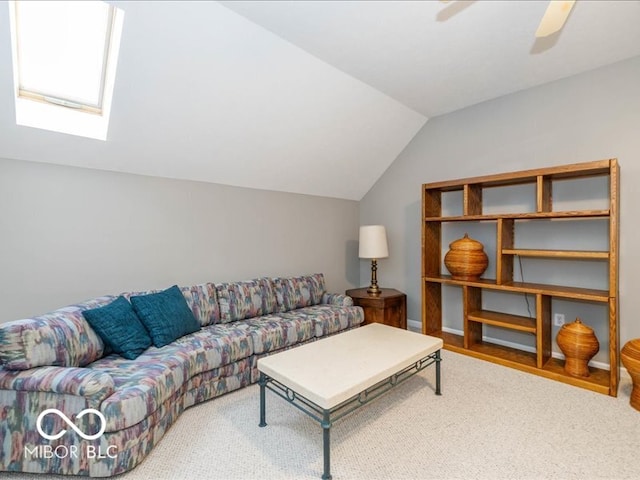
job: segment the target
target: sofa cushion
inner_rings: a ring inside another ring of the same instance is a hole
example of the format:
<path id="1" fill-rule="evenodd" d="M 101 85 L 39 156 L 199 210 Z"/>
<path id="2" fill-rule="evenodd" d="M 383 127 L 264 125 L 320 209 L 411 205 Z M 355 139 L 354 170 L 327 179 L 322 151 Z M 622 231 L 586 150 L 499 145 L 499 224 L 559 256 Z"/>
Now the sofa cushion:
<path id="1" fill-rule="evenodd" d="M 201 326 L 204 326 L 220 322 L 220 314 L 215 284 L 211 283 L 206 283 L 187 287 L 181 287 L 181 291 L 194 315 L 199 321 Z"/>
<path id="2" fill-rule="evenodd" d="M 114 296 L 104 296 L 78 304 L 68 306 L 38 317 L 7 322 L 0 324 L 0 360 L 7 369 L 24 370 L 40 366 L 55 366 L 74 367 L 83 366 L 103 356 L 104 344 L 82 315 L 83 310 L 107 304 L 113 300 Z"/>
<path id="3" fill-rule="evenodd" d="M 323 299 L 323 296 L 326 292 L 324 277 L 322 273 L 307 275 L 308 279 L 311 297 L 311 304 L 316 305 L 322 303 Z"/>
<path id="4" fill-rule="evenodd" d="M 124 429 L 134 425 L 153 414 L 166 400 L 183 391 L 189 377 L 190 353 L 178 345 L 168 345 L 161 348 L 151 347 L 134 360 L 130 360 L 114 355 L 110 355 L 90 364 L 89 367 L 97 371 L 108 373 L 114 381 L 115 391 L 112 395 L 103 400 L 99 410 L 104 414 L 107 423 L 106 432 L 112 432 Z"/>
<path id="5" fill-rule="evenodd" d="M 129 302 L 121 296 L 112 302 L 99 308 L 86 310 L 82 312 L 85 318 L 107 346 L 114 352 L 128 359 L 134 359 L 151 345 L 151 338 Z"/>
<path id="6" fill-rule="evenodd" d="M 286 316 L 279 314 L 273 314 L 251 319 L 244 321 L 250 326 L 249 333 L 252 341 L 254 354 L 258 354 L 275 351 L 314 338 L 314 324 L 311 318 L 304 316 L 297 316 L 293 314 Z"/>
<path id="7" fill-rule="evenodd" d="M 197 332 L 185 336 L 177 340 L 174 344 L 184 349 L 190 356 L 190 372 L 191 376 L 232 363 L 252 355 L 253 351 L 248 331 L 248 327 L 241 322 L 212 325 L 203 328 Z"/>
<path id="8" fill-rule="evenodd" d="M 162 347 L 189 333 L 195 332 L 200 329 L 200 324 L 193 314 L 179 288 L 175 285 L 165 290 L 154 294 L 131 297 L 131 303 L 136 313 L 150 334 L 154 346 Z"/>
<path id="9" fill-rule="evenodd" d="M 14 370 L 0 369 L 0 390 L 8 390 L 53 393 L 83 397 L 92 403 L 99 404 L 101 400 L 113 394 L 115 387 L 113 379 L 107 373 L 94 370 L 90 368 L 47 366 L 28 370 Z M 64 402 L 64 396 L 59 400 Z"/>
<path id="10" fill-rule="evenodd" d="M 364 313 L 362 307 L 352 306 L 346 306 L 316 305 L 281 314 L 285 318 L 295 318 L 298 316 L 303 316 L 312 320 L 314 325 L 315 336 L 320 337 L 336 333 L 360 325 L 364 320 Z"/>
<path id="11" fill-rule="evenodd" d="M 342 294 L 330 293 L 323 294 L 321 303 L 330 305 L 339 306 L 353 306 L 354 304 L 352 297 Z"/>
<path id="12" fill-rule="evenodd" d="M 274 281 L 277 303 L 278 303 L 278 311 L 284 312 L 312 305 L 311 292 L 309 283 L 307 277 L 290 277 L 288 278 L 275 278 Z"/>
<path id="13" fill-rule="evenodd" d="M 220 315 L 221 323 L 231 322 L 264 315 L 272 313 L 276 310 L 277 304 L 272 280 L 268 278 L 260 278 L 255 280 L 217 284 L 216 286 L 220 308 Z"/>

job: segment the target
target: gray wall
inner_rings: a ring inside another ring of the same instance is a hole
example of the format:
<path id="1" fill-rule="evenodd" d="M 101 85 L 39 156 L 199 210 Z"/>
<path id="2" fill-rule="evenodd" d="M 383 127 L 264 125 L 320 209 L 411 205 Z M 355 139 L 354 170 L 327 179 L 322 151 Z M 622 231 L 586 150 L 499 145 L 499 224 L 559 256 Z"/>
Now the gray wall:
<path id="1" fill-rule="evenodd" d="M 640 251 L 636 241 L 640 236 L 640 223 L 637 219 L 640 201 L 640 72 L 640 57 L 487 102 L 456 112 L 431 119 L 427 123 L 360 203 L 360 224 L 380 223 L 387 226 L 391 256 L 378 262 L 379 284 L 400 289 L 408 294 L 408 317 L 413 320 L 421 320 L 420 304 L 421 183 L 618 157 L 621 166 L 620 287 L 620 314 L 621 342 L 640 336 L 640 296 L 635 293 L 635 279 L 640 269 Z M 459 292 L 454 290 L 446 293 L 445 326 L 459 329 Z M 583 195 L 601 197 L 607 194 L 597 182 L 567 192 L 563 201 L 580 202 Z M 581 281 L 601 282 L 602 267 L 593 266 L 576 272 Z M 477 234 L 490 250 L 495 244 L 495 227 L 480 226 Z M 596 359 L 606 363 L 605 324 L 594 325 L 601 342 L 601 352 Z M 581 312 L 581 306 L 553 305 L 554 310 L 566 313 L 568 321 Z M 567 231 L 530 238 L 535 243 L 550 238 L 563 242 L 563 236 L 573 234 Z M 590 226 L 576 241 L 598 244 L 603 238 L 594 238 Z M 369 263 L 360 261 L 361 283 L 366 283 L 369 276 Z M 526 306 L 519 297 L 512 313 L 526 312 Z M 526 340 L 505 337 L 505 340 L 526 344 Z M 519 196 L 513 191 L 513 198 L 501 201 L 515 201 Z M 561 269 L 551 274 L 560 276 L 566 273 Z M 599 319 L 584 323 L 598 323 Z"/>
<path id="2" fill-rule="evenodd" d="M 328 290 L 339 292 L 357 285 L 359 275 L 357 254 L 358 202 L 352 201 L 117 173 L 46 164 L 0 159 L 0 322 L 34 315 L 103 294 L 115 294 L 125 291 L 212 282 L 243 280 L 256 277 L 324 272 Z"/>

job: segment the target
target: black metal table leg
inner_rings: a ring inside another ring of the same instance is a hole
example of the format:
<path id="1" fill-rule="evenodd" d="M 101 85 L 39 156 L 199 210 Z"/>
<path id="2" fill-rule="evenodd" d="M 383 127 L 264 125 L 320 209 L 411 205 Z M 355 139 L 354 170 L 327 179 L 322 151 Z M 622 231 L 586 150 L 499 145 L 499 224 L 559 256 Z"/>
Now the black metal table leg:
<path id="1" fill-rule="evenodd" d="M 266 412 L 265 397 L 266 389 L 265 389 L 267 381 L 265 374 L 261 372 L 259 378 L 258 382 L 260 387 L 260 420 L 259 427 L 266 427 Z"/>
<path id="2" fill-rule="evenodd" d="M 323 420 L 321 424 L 323 431 L 323 446 L 324 468 L 324 472 L 321 478 L 324 480 L 330 480 L 332 477 L 330 473 L 330 429 L 331 425 L 330 416 L 330 410 L 323 410 Z"/>
<path id="3" fill-rule="evenodd" d="M 436 372 L 436 395 L 441 395 L 441 374 L 440 365 L 441 361 L 440 350 L 435 351 L 435 358 L 436 366 L 435 364 Z"/>
<path id="4" fill-rule="evenodd" d="M 435 363 L 436 373 L 436 395 L 441 395 L 441 351 L 437 350 L 418 361 L 404 368 L 397 373 L 357 394 L 337 405 L 329 409 L 324 408 L 294 391 L 289 387 L 261 372 L 258 381 L 260 388 L 260 427 L 266 427 L 266 409 L 265 400 L 267 388 L 321 424 L 323 431 L 323 473 L 321 477 L 324 480 L 331 480 L 330 461 L 330 430 L 332 423 L 342 418 L 357 409 L 368 403 L 427 367 Z"/>

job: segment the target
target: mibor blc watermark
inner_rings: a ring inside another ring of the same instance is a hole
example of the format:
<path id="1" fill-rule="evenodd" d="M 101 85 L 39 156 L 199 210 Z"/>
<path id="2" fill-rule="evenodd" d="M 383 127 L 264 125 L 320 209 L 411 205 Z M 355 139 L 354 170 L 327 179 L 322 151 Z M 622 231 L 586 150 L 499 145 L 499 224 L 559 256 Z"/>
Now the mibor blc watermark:
<path id="1" fill-rule="evenodd" d="M 101 458 L 116 458 L 117 454 L 117 447 L 114 445 L 110 445 L 103 451 L 100 446 L 86 445 L 82 451 L 78 445 L 57 445 L 55 448 L 50 445 L 39 445 L 31 447 L 24 446 L 24 456 L 33 459 L 40 458 L 49 459 L 54 457 L 59 459 L 68 458 L 79 458 L 83 453 L 86 458 L 100 459 Z M 100 421 L 100 428 L 98 432 L 94 434 L 86 434 L 75 425 L 64 413 L 59 410 L 54 408 L 44 410 L 39 415 L 36 422 L 36 427 L 40 436 L 48 440 L 57 440 L 67 433 L 67 429 L 63 429 L 59 432 L 55 434 L 48 433 L 43 430 L 42 425 L 44 417 L 50 414 L 56 415 L 61 418 L 64 422 L 82 438 L 86 440 L 96 440 L 102 436 L 106 428 L 106 420 L 103 414 L 99 411 L 95 409 L 89 408 L 82 410 L 75 418 L 81 418 L 87 414 L 92 414 L 97 416 Z"/>

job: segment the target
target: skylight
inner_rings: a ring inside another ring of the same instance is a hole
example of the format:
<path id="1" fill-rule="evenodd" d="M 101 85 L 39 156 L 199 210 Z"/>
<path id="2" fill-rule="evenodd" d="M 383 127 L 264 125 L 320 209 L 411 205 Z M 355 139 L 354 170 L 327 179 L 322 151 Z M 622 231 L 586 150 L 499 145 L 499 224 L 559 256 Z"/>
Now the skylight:
<path id="1" fill-rule="evenodd" d="M 97 139 L 106 140 L 124 12 L 102 1 L 16 1 L 10 3 L 13 55 L 14 80 L 17 124 Z"/>

